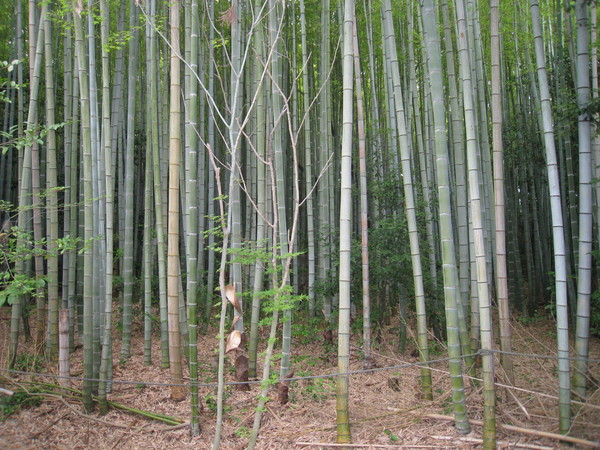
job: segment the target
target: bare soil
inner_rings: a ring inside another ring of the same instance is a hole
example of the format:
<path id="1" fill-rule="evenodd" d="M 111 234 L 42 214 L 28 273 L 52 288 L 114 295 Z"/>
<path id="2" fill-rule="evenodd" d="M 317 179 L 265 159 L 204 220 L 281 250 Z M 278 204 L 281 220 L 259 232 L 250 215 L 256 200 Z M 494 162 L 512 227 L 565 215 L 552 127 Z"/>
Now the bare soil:
<path id="1" fill-rule="evenodd" d="M 111 409 L 106 415 L 84 413 L 81 403 L 45 394 L 41 405 L 22 409 L 0 421 L 0 449 L 160 449 L 211 448 L 215 431 L 214 402 L 217 388 L 204 386 L 199 389 L 203 407 L 200 436 L 191 438 L 188 425 L 172 426 L 120 410 Z M 419 387 L 419 368 L 414 366 L 353 374 L 350 378 L 350 413 L 353 448 L 480 448 L 483 427 L 473 424 L 471 434 L 460 436 L 451 422 L 427 416 L 431 414 L 451 415 L 451 394 L 446 362 L 432 364 L 435 400 L 431 402 L 421 399 Z M 536 431 L 558 432 L 556 360 L 514 356 L 516 388 L 497 387 L 498 448 L 566 448 L 566 444 L 556 440 L 504 429 L 499 425 L 508 424 Z M 290 400 L 285 406 L 278 403 L 275 388 L 263 417 L 257 449 L 297 449 L 334 448 L 336 437 L 335 378 L 316 378 L 293 381 L 290 386 Z M 110 400 L 136 409 L 173 416 L 189 421 L 189 401 L 174 402 L 170 397 L 169 379 L 169 370 L 160 368 L 160 350 L 156 338 L 153 348 L 154 365 L 144 366 L 142 323 L 135 323 L 131 358 L 121 361 L 114 356 L 114 380 L 135 382 L 113 384 Z M 246 449 L 260 387 L 254 384 L 248 393 L 228 386 L 221 445 L 223 449 Z M 300 327 L 296 331 L 293 347 L 292 365 L 295 376 L 308 376 L 336 373 L 336 349 L 324 347 L 321 332 Z M 531 323 L 513 322 L 513 344 L 515 352 L 555 356 L 555 324 L 548 319 Z M 590 394 L 585 406 L 577 406 L 571 435 L 596 442 L 600 441 L 600 391 L 596 379 L 600 379 L 600 362 L 591 362 Z M 404 355 L 397 352 L 397 329 L 391 326 L 380 333 L 380 339 L 374 341 L 374 358 L 380 369 L 418 362 L 412 355 L 414 344 L 410 342 Z M 200 383 L 210 383 L 215 381 L 214 351 L 217 346 L 214 329 L 199 339 Z M 53 381 L 39 376 L 12 374 L 0 369 L 0 387 L 13 390 L 32 387 L 31 382 Z M 470 419 L 482 420 L 481 382 L 465 378 Z M 9 325 L 8 310 L 4 309 L 0 315 L 0 368 L 5 368 Z M 351 370 L 363 370 L 359 336 L 353 334 Z M 71 356 L 71 375 L 82 376 L 82 354 L 79 348 Z M 591 341 L 590 358 L 600 359 L 600 342 L 595 339 Z M 230 361 L 226 361 L 227 381 L 233 381 L 235 371 Z M 443 346 L 436 345 L 431 358 L 445 358 Z M 29 356 L 33 355 L 33 344 L 23 343 L 20 352 Z M 44 373 L 57 374 L 57 366 L 45 364 Z M 505 379 L 497 363 L 497 383 L 506 384 Z M 118 338 L 114 354 L 119 355 Z M 78 381 L 71 386 L 80 388 Z"/>

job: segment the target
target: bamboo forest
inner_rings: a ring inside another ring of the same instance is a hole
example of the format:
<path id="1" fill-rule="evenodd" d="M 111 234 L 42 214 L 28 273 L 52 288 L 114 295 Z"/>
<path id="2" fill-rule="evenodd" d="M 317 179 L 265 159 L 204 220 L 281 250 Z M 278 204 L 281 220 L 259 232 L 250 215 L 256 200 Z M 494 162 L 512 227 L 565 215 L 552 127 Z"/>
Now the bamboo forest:
<path id="1" fill-rule="evenodd" d="M 210 448 L 214 449 L 395 448 L 600 448 L 600 159 L 597 0 L 18 0 L 0 2 L 0 448 Z"/>

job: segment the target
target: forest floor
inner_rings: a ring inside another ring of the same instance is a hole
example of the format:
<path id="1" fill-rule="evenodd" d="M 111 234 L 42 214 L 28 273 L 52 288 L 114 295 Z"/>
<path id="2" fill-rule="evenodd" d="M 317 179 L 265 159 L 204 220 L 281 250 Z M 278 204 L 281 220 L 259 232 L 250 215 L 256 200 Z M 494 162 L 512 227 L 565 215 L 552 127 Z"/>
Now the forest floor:
<path id="1" fill-rule="evenodd" d="M 394 368 L 350 375 L 350 414 L 353 448 L 480 448 L 482 441 L 482 426 L 473 423 L 471 434 L 460 436 L 451 422 L 435 415 L 451 415 L 451 396 L 447 361 L 432 364 L 434 402 L 422 400 L 419 390 L 419 367 L 396 367 L 417 362 L 414 343 L 409 342 L 403 355 L 397 351 L 398 327 L 388 326 L 374 341 L 373 353 L 377 366 Z M 200 436 L 191 437 L 188 426 L 172 426 L 121 410 L 112 409 L 103 417 L 97 413 L 85 414 L 80 403 L 45 395 L 40 404 L 21 409 L 7 417 L 0 417 L 0 449 L 160 449 L 211 448 L 215 430 L 215 387 L 199 387 L 202 406 Z M 498 448 L 567 448 L 565 443 L 536 435 L 537 431 L 558 433 L 556 359 L 514 356 L 516 382 L 513 388 L 497 387 Z M 280 405 L 274 388 L 263 418 L 257 449 L 303 449 L 334 448 L 336 440 L 335 378 L 314 378 L 293 381 L 290 386 L 288 404 Z M 159 384 L 170 382 L 169 370 L 160 368 L 158 363 L 147 367 L 143 362 L 143 325 L 140 318 L 134 325 L 131 357 L 124 362 L 115 357 L 114 380 L 135 382 L 114 384 L 110 400 L 131 408 L 174 416 L 189 422 L 189 401 L 175 402 L 170 399 L 170 387 Z M 325 347 L 321 332 L 300 324 L 294 324 L 292 367 L 295 377 L 331 374 L 337 372 L 336 349 Z M 227 387 L 221 449 L 245 449 L 252 426 L 259 386 L 254 384 L 249 392 L 238 391 L 232 386 Z M 588 403 L 576 411 L 571 435 L 585 440 L 600 441 L 600 390 L 596 379 L 600 379 L 600 341 L 593 338 L 590 348 L 592 378 Z M 550 319 L 517 321 L 512 323 L 514 352 L 555 356 L 555 325 Z M 13 390 L 33 388 L 31 382 L 53 382 L 39 376 L 10 374 L 4 371 L 8 345 L 9 309 L 0 311 L 0 387 Z M 217 347 L 214 329 L 199 339 L 200 383 L 212 383 L 215 379 L 214 352 Z M 483 420 L 481 383 L 466 378 L 469 419 Z M 359 371 L 363 368 L 359 336 L 352 334 L 351 370 Z M 82 354 L 79 348 L 71 357 L 71 373 L 75 378 L 82 375 Z M 21 345 L 21 360 L 36 365 L 31 342 Z M 443 346 L 435 344 L 431 359 L 445 357 Z M 227 381 L 233 381 L 235 371 L 227 360 Z M 534 434 L 502 428 L 505 424 L 527 429 Z M 155 341 L 152 356 L 156 362 L 160 357 L 160 348 Z M 58 368 L 44 364 L 42 372 L 56 374 Z M 497 383 L 506 383 L 497 363 Z M 114 354 L 119 354 L 118 339 Z"/>

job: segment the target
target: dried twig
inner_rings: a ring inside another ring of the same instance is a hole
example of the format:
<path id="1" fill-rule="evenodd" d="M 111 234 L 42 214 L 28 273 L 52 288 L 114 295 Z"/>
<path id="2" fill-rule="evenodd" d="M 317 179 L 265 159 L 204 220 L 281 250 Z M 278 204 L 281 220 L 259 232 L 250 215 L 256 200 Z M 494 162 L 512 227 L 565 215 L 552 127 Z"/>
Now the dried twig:
<path id="1" fill-rule="evenodd" d="M 119 444 L 126 434 L 127 430 L 128 431 L 136 424 L 137 420 L 138 419 L 134 419 L 128 426 L 126 430 L 122 433 L 121 434 L 114 444 L 110 447 L 110 450 L 113 450 Z"/>
<path id="2" fill-rule="evenodd" d="M 30 436 L 30 439 L 36 439 L 41 435 L 43 434 L 51 428 L 57 423 L 65 417 L 69 412 L 67 411 L 60 416 L 45 427 L 41 430 L 35 433 Z"/>

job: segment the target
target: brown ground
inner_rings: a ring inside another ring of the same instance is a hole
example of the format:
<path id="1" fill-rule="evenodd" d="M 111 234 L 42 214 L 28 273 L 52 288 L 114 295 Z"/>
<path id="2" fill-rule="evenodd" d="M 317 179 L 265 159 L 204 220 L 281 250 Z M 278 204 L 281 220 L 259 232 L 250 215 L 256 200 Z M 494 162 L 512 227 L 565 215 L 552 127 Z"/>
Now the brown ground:
<path id="1" fill-rule="evenodd" d="M 413 367 L 352 375 L 350 382 L 350 411 L 353 448 L 481 448 L 482 427 L 474 424 L 468 436 L 459 436 L 450 422 L 426 416 L 432 413 L 450 415 L 450 393 L 446 362 L 433 365 L 435 402 L 427 402 L 420 399 L 417 368 Z M 173 427 L 122 411 L 112 410 L 105 416 L 84 414 L 80 403 L 69 403 L 57 397 L 45 397 L 41 405 L 22 410 L 0 422 L 0 449 L 122 449 L 156 449 L 211 448 L 215 430 L 215 413 L 204 402 L 206 396 L 216 396 L 216 388 L 201 387 L 204 410 L 201 417 L 201 436 L 192 438 L 187 427 Z M 283 406 L 277 404 L 275 391 L 264 415 L 257 449 L 307 449 L 325 448 L 336 441 L 335 378 L 296 381 L 290 385 L 290 402 Z M 557 432 L 557 386 L 554 360 L 515 356 L 516 385 L 521 390 L 498 388 L 497 420 L 499 424 L 510 424 L 529 429 Z M 127 406 L 189 420 L 189 402 L 172 402 L 169 387 L 116 384 L 109 399 Z M 253 414 L 259 387 L 254 385 L 249 393 L 228 389 L 221 449 L 242 449 L 246 447 L 248 431 L 252 428 Z M 328 353 L 324 350 L 320 333 L 305 330 L 305 338 L 296 338 L 293 350 L 293 369 L 296 376 L 330 374 L 336 371 L 335 351 Z M 549 355 L 555 354 L 555 328 L 549 320 L 525 325 L 519 322 L 513 323 L 514 349 L 518 352 Z M 142 328 L 138 324 L 132 344 L 132 357 L 123 365 L 115 358 L 114 379 L 168 384 L 169 372 L 156 366 L 143 366 Z M 588 403 L 575 418 L 572 435 L 589 440 L 600 441 L 600 392 L 596 383 L 592 388 Z M 405 355 L 397 354 L 395 347 L 395 336 L 391 327 L 383 333 L 384 339 L 374 345 L 374 354 L 378 366 L 385 367 L 415 362 L 416 358 L 408 356 L 415 346 L 410 345 Z M 562 448 L 558 441 L 513 431 L 498 429 L 499 448 Z M 211 363 L 213 351 L 216 346 L 213 332 L 199 340 L 200 382 L 213 382 L 215 373 Z M 482 399 L 479 384 L 474 383 L 467 388 L 469 418 L 482 420 Z M 3 309 L 0 319 L 0 368 L 5 367 L 8 338 L 8 309 Z M 0 387 L 16 390 L 31 380 L 30 376 L 8 377 L 7 373 L 0 371 Z M 358 348 L 358 339 L 354 336 L 351 370 L 359 370 L 363 367 Z M 72 355 L 72 375 L 81 376 L 81 348 Z M 600 358 L 600 341 L 591 342 L 590 358 Z M 592 375 L 600 380 L 600 363 L 590 363 Z M 159 349 L 156 343 L 152 350 L 156 362 L 159 357 Z M 31 344 L 23 344 L 20 352 L 31 352 Z M 504 382 L 499 369 L 496 381 Z M 58 368 L 48 367 L 47 372 L 56 373 Z M 439 351 L 431 358 L 444 358 Z M 228 370 L 228 380 L 233 378 L 232 372 Z"/>

